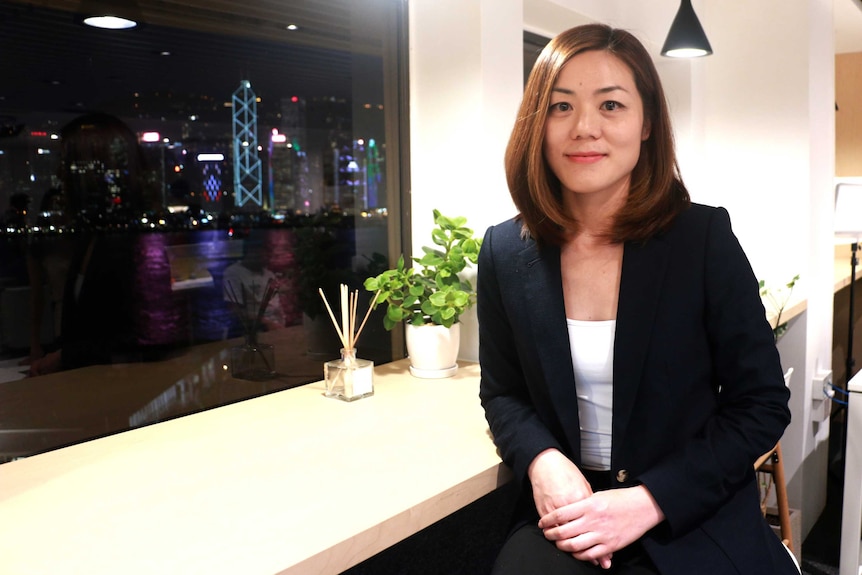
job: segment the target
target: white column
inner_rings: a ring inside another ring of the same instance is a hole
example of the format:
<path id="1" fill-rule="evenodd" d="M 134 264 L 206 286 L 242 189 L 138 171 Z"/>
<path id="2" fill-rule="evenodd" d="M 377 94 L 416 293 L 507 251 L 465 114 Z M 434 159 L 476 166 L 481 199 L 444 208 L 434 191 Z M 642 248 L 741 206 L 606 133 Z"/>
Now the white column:
<path id="1" fill-rule="evenodd" d="M 487 226 L 516 214 L 504 178 L 503 155 L 523 90 L 522 75 L 523 13 L 521 0 L 411 0 L 409 4 L 410 34 L 410 128 L 412 196 L 412 238 L 414 254 L 421 254 L 421 245 L 431 245 L 432 211 L 435 207 L 448 216 L 464 216 L 481 237 Z M 478 358 L 475 311 L 471 310 L 463 319 L 461 357 L 470 361 Z"/>

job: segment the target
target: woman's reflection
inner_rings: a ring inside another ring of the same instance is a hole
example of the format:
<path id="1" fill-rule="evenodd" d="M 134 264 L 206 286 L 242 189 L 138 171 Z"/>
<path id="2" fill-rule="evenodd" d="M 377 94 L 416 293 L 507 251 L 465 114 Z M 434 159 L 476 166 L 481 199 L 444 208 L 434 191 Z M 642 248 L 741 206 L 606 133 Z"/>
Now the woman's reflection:
<path id="1" fill-rule="evenodd" d="M 45 356 L 45 352 L 54 349 L 62 331 L 62 308 L 64 288 L 71 256 L 71 244 L 63 238 L 50 233 L 29 244 L 26 256 L 27 267 L 30 289 L 30 327 L 29 356 L 20 361 L 20 365 L 28 365 Z M 55 187 L 48 190 L 43 196 L 36 225 L 41 229 L 52 230 L 66 229 L 64 201 L 61 187 Z M 48 334 L 43 333 L 43 316 L 46 311 L 51 315 Z M 43 341 L 47 339 L 50 343 L 43 348 Z"/>
<path id="2" fill-rule="evenodd" d="M 145 200 L 146 176 L 144 158 L 134 132 L 118 118 L 100 112 L 79 117 L 61 129 L 62 180 L 70 233 L 61 238 L 69 258 L 63 295 L 60 346 L 40 358 L 32 359 L 29 372 L 33 376 L 94 364 L 109 363 L 131 358 L 137 341 L 133 297 L 134 260 L 128 227 L 133 218 L 148 207 Z"/>

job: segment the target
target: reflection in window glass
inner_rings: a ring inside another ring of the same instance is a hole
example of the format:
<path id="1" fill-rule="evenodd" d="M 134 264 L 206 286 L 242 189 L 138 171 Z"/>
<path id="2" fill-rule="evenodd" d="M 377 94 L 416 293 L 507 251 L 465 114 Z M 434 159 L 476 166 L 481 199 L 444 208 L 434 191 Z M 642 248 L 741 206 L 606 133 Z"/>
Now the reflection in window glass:
<path id="1" fill-rule="evenodd" d="M 525 85 L 540 53 L 550 41 L 550 38 L 526 31 L 523 31 L 523 79 Z"/>
<path id="2" fill-rule="evenodd" d="M 369 303 L 361 281 L 387 268 L 390 254 L 397 254 L 400 175 L 397 137 L 403 79 L 398 62 L 405 7 L 403 0 L 349 1 L 254 0 L 215 4 L 207 0 L 177 3 L 137 0 L 139 26 L 119 31 L 86 27 L 67 1 L 0 0 L 0 31 L 4 46 L 0 66 L 0 379 L 0 427 L 11 431 L 0 440 L 0 462 L 321 379 L 324 361 L 338 357 L 341 346 L 318 291 L 322 287 L 339 318 L 339 285 L 359 290 L 361 314 Z M 391 340 L 375 310 L 358 342 L 359 356 L 381 363 L 392 359 Z M 244 345 L 260 351 L 243 355 L 236 351 Z"/>

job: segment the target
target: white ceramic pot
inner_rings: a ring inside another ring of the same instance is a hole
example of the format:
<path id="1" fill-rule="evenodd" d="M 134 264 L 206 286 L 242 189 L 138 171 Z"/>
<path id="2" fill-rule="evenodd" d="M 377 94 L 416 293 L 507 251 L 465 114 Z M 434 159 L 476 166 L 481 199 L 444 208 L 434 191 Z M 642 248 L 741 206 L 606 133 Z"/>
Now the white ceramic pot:
<path id="1" fill-rule="evenodd" d="M 457 370 L 457 359 L 460 342 L 460 324 L 456 323 L 450 328 L 437 325 L 431 325 L 415 326 L 407 323 L 405 334 L 407 350 L 411 365 L 410 370 L 414 376 L 425 378 L 443 378 L 453 376 Z"/>

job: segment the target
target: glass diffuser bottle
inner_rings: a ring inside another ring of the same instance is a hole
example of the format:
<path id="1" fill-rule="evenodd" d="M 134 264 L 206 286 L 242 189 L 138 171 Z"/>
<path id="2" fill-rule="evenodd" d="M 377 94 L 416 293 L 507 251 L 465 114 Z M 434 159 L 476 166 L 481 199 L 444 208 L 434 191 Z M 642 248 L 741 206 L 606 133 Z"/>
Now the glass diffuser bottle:
<path id="1" fill-rule="evenodd" d="M 275 361 L 274 349 L 272 345 L 259 343 L 255 340 L 251 340 L 242 345 L 232 347 L 230 351 L 231 363 L 231 373 L 234 378 L 256 381 L 266 380 L 275 377 L 276 373 L 274 369 Z"/>
<path id="2" fill-rule="evenodd" d="M 247 285 L 242 282 L 235 286 L 227 279 L 224 288 L 227 298 L 242 325 L 244 333 L 244 343 L 230 348 L 231 372 L 234 378 L 256 381 L 261 381 L 276 377 L 274 346 L 258 342 L 258 336 L 266 311 L 272 299 L 277 296 L 279 287 L 277 281 L 270 277 L 262 290 L 252 281 Z M 260 293 L 259 297 L 253 294 Z"/>
<path id="3" fill-rule="evenodd" d="M 373 395 L 374 391 L 373 382 L 373 362 L 369 360 L 356 358 L 356 348 L 350 349 L 342 348 L 341 353 L 341 359 L 329 361 L 324 364 L 325 396 L 333 397 L 347 401 L 351 401 Z"/>

